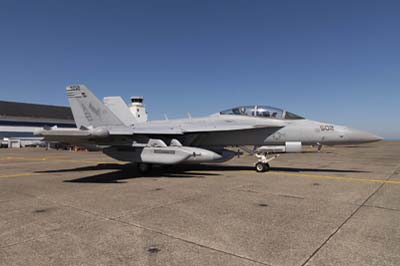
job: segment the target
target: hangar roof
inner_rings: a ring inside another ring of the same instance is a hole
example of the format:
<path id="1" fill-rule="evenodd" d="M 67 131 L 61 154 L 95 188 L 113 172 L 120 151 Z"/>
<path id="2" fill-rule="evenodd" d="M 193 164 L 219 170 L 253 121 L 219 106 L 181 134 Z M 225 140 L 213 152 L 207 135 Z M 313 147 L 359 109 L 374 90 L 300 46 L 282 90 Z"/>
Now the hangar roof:
<path id="1" fill-rule="evenodd" d="M 46 105 L 25 103 L 9 102 L 5 101 L 0 101 L 0 118 L 4 117 L 8 118 L 12 117 L 31 118 L 37 120 L 37 119 L 64 120 L 69 120 L 73 121 L 73 117 L 71 109 L 69 107 L 57 106 Z"/>

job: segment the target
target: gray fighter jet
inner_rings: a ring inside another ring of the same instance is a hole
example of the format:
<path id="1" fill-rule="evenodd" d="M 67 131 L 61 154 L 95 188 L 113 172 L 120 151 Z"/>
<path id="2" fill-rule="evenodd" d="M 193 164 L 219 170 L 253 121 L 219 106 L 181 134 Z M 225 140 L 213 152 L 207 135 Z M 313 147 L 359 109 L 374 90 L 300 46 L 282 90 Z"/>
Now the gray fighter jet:
<path id="1" fill-rule="evenodd" d="M 117 103 L 105 105 L 87 88 L 83 85 L 67 86 L 67 93 L 77 129 L 71 129 L 45 128 L 35 133 L 47 140 L 79 145 L 96 145 L 107 155 L 115 159 L 137 164 L 140 171 L 145 172 L 149 171 L 152 165 L 169 165 L 185 163 L 194 164 L 198 163 L 223 162 L 231 159 L 236 156 L 239 152 L 227 148 L 236 147 L 253 154 L 258 158 L 255 167 L 256 171 L 263 172 L 269 169 L 269 162 L 276 158 L 280 153 L 301 152 L 304 145 L 315 145 L 320 147 L 324 145 L 359 144 L 378 141 L 382 139 L 376 135 L 342 126 L 310 120 L 282 109 L 260 105 L 235 107 L 206 117 L 156 121 L 137 121 L 128 115 L 128 107 Z"/>

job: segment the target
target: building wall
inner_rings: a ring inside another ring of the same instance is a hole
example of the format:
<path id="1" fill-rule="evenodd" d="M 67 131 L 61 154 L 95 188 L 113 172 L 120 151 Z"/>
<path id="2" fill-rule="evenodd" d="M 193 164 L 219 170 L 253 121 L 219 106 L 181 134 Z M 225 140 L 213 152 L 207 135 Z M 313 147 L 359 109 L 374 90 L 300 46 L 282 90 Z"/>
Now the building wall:
<path id="1" fill-rule="evenodd" d="M 3 144 L 8 143 L 6 146 L 21 147 L 28 145 L 34 145 L 35 143 L 42 144 L 41 138 L 35 137 L 34 132 L 45 127 L 51 127 L 56 126 L 60 128 L 75 128 L 76 126 L 71 111 L 69 107 L 43 105 L 22 103 L 8 102 L 0 101 L 0 140 Z"/>

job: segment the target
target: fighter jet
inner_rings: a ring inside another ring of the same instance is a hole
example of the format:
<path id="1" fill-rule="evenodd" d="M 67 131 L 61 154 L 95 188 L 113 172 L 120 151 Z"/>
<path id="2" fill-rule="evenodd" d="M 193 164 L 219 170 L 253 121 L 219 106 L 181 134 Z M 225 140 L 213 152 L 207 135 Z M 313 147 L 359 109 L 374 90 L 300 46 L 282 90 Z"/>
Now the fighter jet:
<path id="1" fill-rule="evenodd" d="M 344 126 L 310 120 L 286 110 L 263 105 L 241 106 L 219 112 L 206 117 L 151 121 L 138 120 L 130 116 L 128 108 L 121 99 L 116 101 L 111 98 L 104 105 L 85 85 L 75 85 L 66 87 L 67 94 L 77 128 L 73 129 L 44 128 L 34 133 L 48 141 L 55 141 L 77 145 L 96 145 L 107 155 L 117 160 L 137 164 L 139 171 L 147 172 L 155 165 L 170 165 L 186 163 L 190 164 L 226 162 L 234 157 L 239 153 L 230 147 L 238 147 L 256 156 L 258 160 L 254 163 L 256 172 L 263 172 L 269 170 L 271 161 L 277 158 L 280 153 L 291 153 L 302 152 L 304 145 L 351 145 L 378 141 L 382 138 L 372 134 Z"/>

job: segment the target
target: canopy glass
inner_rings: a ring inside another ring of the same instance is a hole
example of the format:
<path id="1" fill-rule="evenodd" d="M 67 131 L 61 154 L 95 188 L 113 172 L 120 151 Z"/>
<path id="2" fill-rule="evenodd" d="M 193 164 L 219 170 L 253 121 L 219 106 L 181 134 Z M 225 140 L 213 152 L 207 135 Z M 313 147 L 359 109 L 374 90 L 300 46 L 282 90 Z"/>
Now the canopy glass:
<path id="1" fill-rule="evenodd" d="M 304 118 L 300 116 L 295 114 L 278 108 L 267 106 L 260 106 L 257 105 L 253 106 L 243 106 L 237 107 L 220 112 L 221 115 L 236 115 L 249 116 L 269 118 L 278 119 L 295 120 L 300 119 L 304 119 Z"/>

